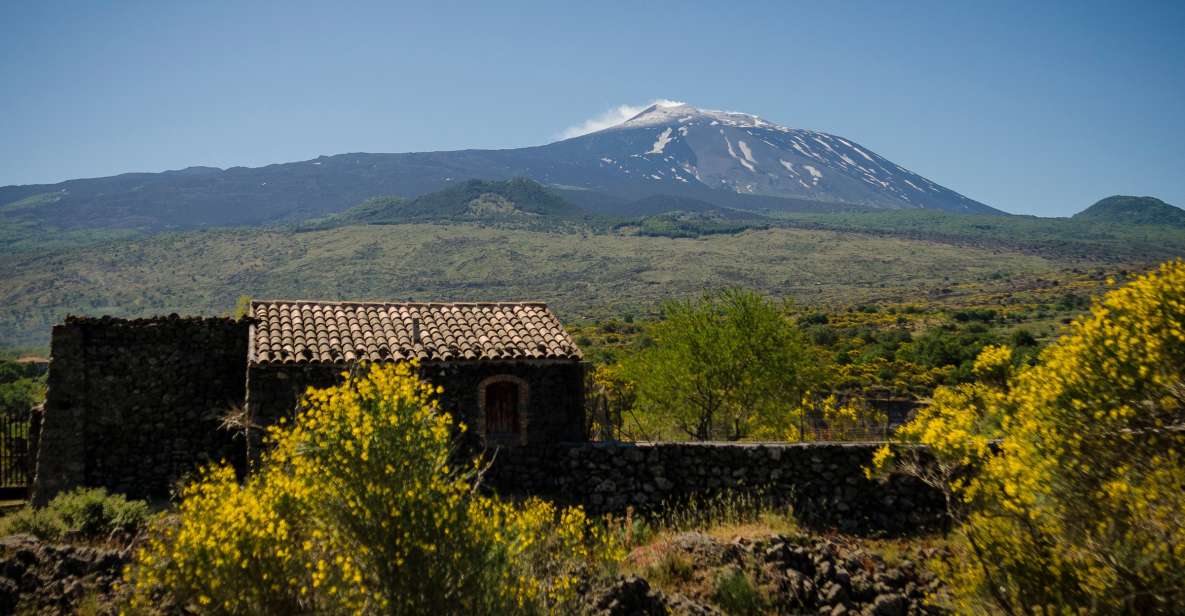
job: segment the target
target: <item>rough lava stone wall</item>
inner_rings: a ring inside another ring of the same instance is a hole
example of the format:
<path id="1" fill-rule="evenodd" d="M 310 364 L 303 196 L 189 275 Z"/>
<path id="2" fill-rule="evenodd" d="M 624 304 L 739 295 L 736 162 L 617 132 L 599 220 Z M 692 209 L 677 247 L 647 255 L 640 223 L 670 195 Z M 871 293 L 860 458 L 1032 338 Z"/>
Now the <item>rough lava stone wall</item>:
<path id="1" fill-rule="evenodd" d="M 219 428 L 223 416 L 233 407 L 242 405 L 245 395 L 248 322 L 217 318 L 182 318 L 175 316 L 135 320 L 71 317 L 53 330 L 47 398 L 42 423 L 33 490 L 34 503 L 45 503 L 57 493 L 79 486 L 100 486 L 135 497 L 165 496 L 176 481 L 207 461 L 225 459 L 242 466 L 245 446 L 229 432 Z"/>
<path id="2" fill-rule="evenodd" d="M 470 426 L 469 435 L 477 434 L 482 422 L 480 394 L 482 383 L 490 378 L 513 377 L 526 385 L 525 429 L 528 443 L 549 443 L 579 441 L 584 439 L 584 364 L 574 361 L 471 361 L 467 362 L 426 363 L 421 366 L 421 374 L 429 381 L 444 388 L 440 398 L 441 407 L 457 416 Z M 271 425 L 280 416 L 291 415 L 300 397 L 308 387 L 326 387 L 340 382 L 342 373 L 350 368 L 346 365 L 304 364 L 263 364 L 249 367 L 247 401 L 256 425 Z"/>
<path id="3" fill-rule="evenodd" d="M 878 444 L 805 443 L 781 444 L 693 443 L 577 443 L 523 448 L 501 448 L 492 452 L 493 462 L 484 479 L 496 492 L 511 495 L 539 495 L 564 504 L 579 504 L 594 512 L 650 511 L 729 490 L 750 490 L 773 502 L 792 505 L 800 523 L 816 528 L 863 534 L 905 535 L 937 530 L 946 526 L 942 494 L 911 477 L 895 476 L 884 481 L 867 479 L 864 473 Z"/>

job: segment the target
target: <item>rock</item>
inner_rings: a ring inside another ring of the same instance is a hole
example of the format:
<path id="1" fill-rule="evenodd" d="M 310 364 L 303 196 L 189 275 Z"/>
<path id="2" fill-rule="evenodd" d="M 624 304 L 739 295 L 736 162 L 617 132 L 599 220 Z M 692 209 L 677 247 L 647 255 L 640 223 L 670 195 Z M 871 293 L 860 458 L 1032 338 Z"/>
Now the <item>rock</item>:
<path id="1" fill-rule="evenodd" d="M 847 589 L 843 586 L 835 582 L 827 582 L 821 589 L 820 596 L 822 602 L 831 605 L 839 604 L 847 601 L 849 594 Z"/>
<path id="2" fill-rule="evenodd" d="M 19 602 L 21 593 L 18 584 L 13 580 L 7 577 L 0 577 L 0 613 L 5 614 L 14 614 Z"/>
<path id="3" fill-rule="evenodd" d="M 876 597 L 877 593 L 874 589 L 872 582 L 868 575 L 861 571 L 851 577 L 850 586 L 850 592 L 854 600 L 863 603 L 869 603 Z"/>
<path id="4" fill-rule="evenodd" d="M 728 544 L 726 547 L 723 555 L 726 562 L 735 563 L 740 563 L 752 556 L 754 548 L 751 542 L 743 538 L 738 538 Z"/>
<path id="5" fill-rule="evenodd" d="M 636 576 L 621 579 L 607 589 L 594 606 L 593 614 L 609 616 L 626 616 L 634 614 L 643 615 L 664 615 L 668 613 L 666 607 L 660 598 L 653 592 L 645 579 Z"/>
<path id="6" fill-rule="evenodd" d="M 908 599 L 904 596 L 900 594 L 884 594 L 876 597 L 872 605 L 866 609 L 865 613 L 871 616 L 905 616 L 909 605 Z"/>
<path id="7" fill-rule="evenodd" d="M 10 536 L 0 540 L 0 614 L 7 614 L 17 610 L 23 613 L 50 614 L 70 614 L 75 612 L 78 602 L 89 596 L 105 597 L 110 595 L 123 567 L 131 558 L 131 548 L 122 551 L 98 548 L 48 544 L 30 536 Z"/>
<path id="8" fill-rule="evenodd" d="M 795 569 L 786 569 L 784 573 L 785 578 L 784 587 L 790 607 L 802 609 L 814 606 L 818 600 L 816 587 L 813 581 L 807 576 Z"/>
<path id="9" fill-rule="evenodd" d="M 700 604 L 680 595 L 669 595 L 651 588 L 644 578 L 633 575 L 618 580 L 598 596 L 586 613 L 597 616 L 664 616 L 670 614 L 686 614 L 694 616 L 720 616 L 720 612 L 712 607 Z"/>

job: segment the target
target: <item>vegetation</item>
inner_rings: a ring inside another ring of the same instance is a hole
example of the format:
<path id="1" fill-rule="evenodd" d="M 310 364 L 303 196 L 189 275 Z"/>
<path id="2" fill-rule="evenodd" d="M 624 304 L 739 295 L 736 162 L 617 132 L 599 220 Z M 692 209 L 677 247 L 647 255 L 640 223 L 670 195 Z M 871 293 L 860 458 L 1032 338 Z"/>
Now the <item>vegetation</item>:
<path id="1" fill-rule="evenodd" d="M 45 382 L 46 366 L 45 362 L 20 362 L 12 360 L 0 359 L 0 412 L 12 416 L 22 416 L 44 399 L 46 386 Z"/>
<path id="2" fill-rule="evenodd" d="M 293 423 L 271 429 L 272 448 L 264 455 L 260 468 L 240 484 L 228 466 L 212 467 L 183 491 L 177 519 L 159 523 L 127 575 L 132 590 L 131 611 L 153 613 L 159 608 L 223 614 L 359 613 L 447 613 L 502 614 L 560 612 L 575 598 L 576 583 L 622 556 L 604 529 L 590 522 L 579 508 L 560 511 L 537 499 L 511 505 L 475 491 L 480 468 L 457 460 L 451 444 L 456 425 L 435 405 L 435 388 L 416 379 L 412 367 L 405 365 L 373 367 L 333 388 L 309 391 L 307 407 Z"/>
<path id="3" fill-rule="evenodd" d="M 661 515 L 645 519 L 628 516 L 620 523 L 635 532 L 624 534 L 630 553 L 622 565 L 623 571 L 637 575 L 669 596 L 682 597 L 682 602 L 668 603 L 672 613 L 704 613 L 704 607 L 692 607 L 690 602 L 732 614 L 774 614 L 831 613 L 836 602 L 855 613 L 873 613 L 878 593 L 894 594 L 894 587 L 910 586 L 933 595 L 935 601 L 946 600 L 930 572 L 915 564 L 947 557 L 943 537 L 916 537 L 909 539 L 871 539 L 830 535 L 823 537 L 803 532 L 797 525 L 793 510 L 773 505 L 752 493 L 732 493 L 705 500 L 695 500 L 666 508 Z M 905 606 L 904 613 L 942 613 L 942 608 L 916 612 Z M 848 592 L 838 592 L 831 584 L 843 585 Z"/>
<path id="4" fill-rule="evenodd" d="M 1175 262 L 1137 278 L 1142 261 L 1124 261 L 1108 246 L 1125 232 L 1056 247 L 1038 241 L 1012 251 L 1034 236 L 985 241 L 1004 226 L 963 245 L 966 219 L 950 222 L 952 234 L 940 241 L 833 230 L 775 228 L 692 240 L 591 233 L 578 243 L 568 234 L 454 225 L 351 226 L 307 233 L 227 231 L 156 236 L 136 246 L 118 243 L 28 262 L 7 284 L 60 309 L 78 297 L 114 299 L 96 309 L 159 312 L 190 302 L 201 306 L 211 288 L 220 299 L 209 312 L 224 311 L 240 293 L 337 297 L 389 297 L 397 285 L 420 297 L 542 297 L 572 316 L 572 332 L 594 365 L 588 391 L 594 413 L 624 438 L 847 439 L 882 431 L 889 418 L 876 401 L 929 399 L 899 435 L 929 447 L 940 464 L 925 468 L 907 453 L 881 452 L 878 464 L 915 472 L 946 491 L 958 523 L 949 541 L 955 556 L 934 561 L 952 594 L 940 600 L 964 612 L 1030 613 L 1049 606 L 1100 613 L 1169 612 L 1183 600 L 1185 451 L 1181 365 L 1185 367 L 1185 263 Z M 458 604 L 478 613 L 567 610 L 588 579 L 614 567 L 623 546 L 636 550 L 626 565 L 663 587 L 695 590 L 698 598 L 739 613 L 770 608 L 774 597 L 754 568 L 732 566 L 703 571 L 684 553 L 655 547 L 685 531 L 795 533 L 787 512 L 725 505 L 675 507 L 670 518 L 597 521 L 535 501 L 511 504 L 475 493 L 479 469 L 451 462 L 453 426 L 434 406 L 431 392 L 400 369 L 354 375 L 341 387 L 317 393 L 293 425 L 278 427 L 260 470 L 241 483 L 226 467 L 213 468 L 185 490 L 176 515 L 160 517 L 127 580 L 138 611 L 179 606 L 199 613 L 277 611 L 411 611 Z M 148 511 L 98 492 L 5 519 L 7 530 L 60 539 L 134 531 Z M 33 391 L 13 406 L 25 406 L 44 387 L 34 364 L 0 363 L 0 391 Z M 1068 255 L 1067 245 L 1115 260 L 1102 265 Z M 9 323 L 30 318 L 38 308 L 16 302 Z M 1130 283 L 1092 306 L 1088 298 L 1117 285 L 1108 274 Z M 225 275 L 201 270 L 212 262 L 233 264 Z M 807 300 L 797 305 L 769 299 L 800 294 Z M 55 267 L 61 284 L 40 284 Z M 667 296 L 658 315 L 645 307 Z M 688 302 L 704 286 L 717 289 Z"/>
<path id="5" fill-rule="evenodd" d="M 146 523 L 150 514 L 149 506 L 143 501 L 130 501 L 120 494 L 109 494 L 102 488 L 81 488 L 55 496 L 46 507 L 38 508 L 27 506 L 0 519 L 0 536 L 18 533 L 26 533 L 48 541 L 71 540 L 89 542 L 117 539 L 125 542 L 135 536 Z"/>
<path id="6" fill-rule="evenodd" d="M 1067 220 L 1026 216 L 1007 216 L 976 214 L 955 214 L 930 210 L 913 210 L 830 213 L 767 212 L 771 216 L 795 227 L 866 233 L 992 249 L 1041 254 L 1052 258 L 1159 261 L 1185 254 L 1185 229 L 1168 225 L 1157 226 L 1125 224 L 1077 218 Z"/>
<path id="7" fill-rule="evenodd" d="M 395 197 L 376 197 L 338 214 L 299 225 L 298 230 L 319 230 L 354 224 L 399 224 L 428 221 L 470 221 L 530 223 L 542 228 L 562 226 L 564 218 L 582 218 L 584 212 L 541 184 L 524 177 L 503 181 L 466 180 L 452 187 L 411 199 Z"/>
<path id="8" fill-rule="evenodd" d="M 637 226 L 637 233 L 641 235 L 676 238 L 694 238 L 706 235 L 721 234 L 733 234 L 752 229 L 766 229 L 770 227 L 769 221 L 763 217 L 736 211 L 716 210 L 695 212 L 673 211 L 643 218 Z"/>
<path id="9" fill-rule="evenodd" d="M 1112 196 L 1101 200 L 1079 213 L 1074 215 L 1073 219 L 1124 224 L 1147 225 L 1163 225 L 1185 227 L 1185 211 L 1152 197 Z"/>
<path id="10" fill-rule="evenodd" d="M 754 436 L 757 430 L 774 426 L 786 407 L 802 397 L 821 377 L 818 362 L 801 334 L 787 324 L 783 307 L 753 292 L 733 289 L 707 296 L 697 302 L 670 301 L 664 306 L 663 319 L 650 331 L 654 344 L 641 350 L 625 365 L 626 372 L 636 385 L 638 406 L 650 420 L 667 424 L 695 440 L 727 439 L 734 440 Z"/>
<path id="11" fill-rule="evenodd" d="M 769 320 L 778 335 L 798 340 L 801 356 L 817 367 L 823 377 L 795 397 L 783 396 L 766 412 L 755 414 L 744 438 L 802 440 L 881 440 L 920 401 L 930 397 L 936 387 L 974 381 L 974 360 L 985 346 L 1012 343 L 1010 361 L 1018 367 L 1032 363 L 1040 347 L 1056 338 L 1061 327 L 1089 305 L 1087 298 L 1094 290 L 1108 287 L 1095 273 L 1078 275 L 1012 296 L 1006 305 L 995 295 L 964 295 L 957 307 L 945 308 L 937 301 L 899 305 L 864 304 L 835 310 L 806 310 L 789 305 L 777 307 L 779 318 Z M 594 366 L 587 385 L 588 418 L 598 423 L 589 432 L 602 438 L 660 440 L 696 438 L 677 425 L 666 405 L 645 403 L 639 396 L 640 382 L 664 380 L 644 364 L 659 356 L 659 336 L 670 336 L 671 323 L 665 320 L 638 319 L 629 315 L 624 318 L 572 324 L 572 334 Z M 700 369 L 696 380 L 724 369 L 724 365 Z M 708 312 L 715 294 L 691 305 Z M 733 349 L 721 346 L 716 353 L 735 353 Z M 731 437 L 723 431 L 714 438 Z"/>
<path id="12" fill-rule="evenodd" d="M 975 363 L 976 382 L 938 389 L 933 400 L 901 434 L 926 446 L 939 460 L 942 471 L 928 478 L 937 483 L 948 483 L 952 509 L 961 521 L 954 538 L 959 557 L 951 560 L 943 570 L 960 611 L 1026 614 L 1051 608 L 1068 613 L 1169 613 L 1178 610 L 1185 597 L 1185 401 L 1182 391 L 1185 376 L 1185 262 L 1175 260 L 1107 295 L 1071 326 L 1069 333 L 1040 354 L 1035 366 L 1015 369 L 1008 346 L 986 347 Z M 877 458 L 883 467 L 891 458 L 887 451 Z M 976 469 L 967 476 L 956 471 L 959 467 Z"/>
<path id="13" fill-rule="evenodd" d="M 340 299 L 410 299 L 491 300 L 528 298 L 548 301 L 566 322 L 589 318 L 653 315 L 661 300 L 697 296 L 707 289 L 742 286 L 815 309 L 840 310 L 865 304 L 960 308 L 967 304 L 1005 308 L 1015 302 L 1050 303 L 1072 283 L 1081 297 L 1096 292 L 1106 276 L 1147 267 L 1140 259 L 1103 263 L 1067 257 L 846 232 L 775 228 L 691 239 L 672 239 L 589 231 L 551 232 L 461 224 L 352 225 L 325 231 L 294 233 L 276 229 L 197 231 L 67 248 L 36 248 L 0 251 L 0 266 L 7 274 L 0 282 L 6 308 L 0 315 L 0 345 L 46 346 L 51 328 L 68 314 L 134 317 L 158 314 L 221 314 L 240 296 Z"/>
<path id="14" fill-rule="evenodd" d="M 371 197 L 344 211 L 323 217 L 315 218 L 297 224 L 294 229 L 299 232 L 325 230 L 352 224 L 368 224 L 374 220 L 382 220 L 388 217 L 406 202 L 405 198 L 392 196 Z"/>

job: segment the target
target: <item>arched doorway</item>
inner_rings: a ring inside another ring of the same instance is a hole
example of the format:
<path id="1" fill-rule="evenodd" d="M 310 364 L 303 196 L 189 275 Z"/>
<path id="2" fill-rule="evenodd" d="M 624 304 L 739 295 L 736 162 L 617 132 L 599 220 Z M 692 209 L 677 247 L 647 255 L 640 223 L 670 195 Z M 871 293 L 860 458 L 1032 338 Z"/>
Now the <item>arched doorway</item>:
<path id="1" fill-rule="evenodd" d="M 504 381 L 492 383 L 487 387 L 486 433 L 495 436 L 512 436 L 519 434 L 518 401 L 518 386 L 512 382 Z"/>
<path id="2" fill-rule="evenodd" d="M 488 442 L 499 444 L 524 444 L 527 419 L 525 414 L 527 395 L 527 384 L 521 379 L 507 375 L 501 375 L 484 380 L 481 385 L 480 395 L 484 426 L 484 434 Z"/>

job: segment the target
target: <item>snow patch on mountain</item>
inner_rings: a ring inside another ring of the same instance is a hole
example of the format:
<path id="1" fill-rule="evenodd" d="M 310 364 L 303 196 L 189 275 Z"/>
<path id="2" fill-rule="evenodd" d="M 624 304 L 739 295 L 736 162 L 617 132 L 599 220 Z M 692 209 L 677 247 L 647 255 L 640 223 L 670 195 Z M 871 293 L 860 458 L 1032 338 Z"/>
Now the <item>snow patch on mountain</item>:
<path id="1" fill-rule="evenodd" d="M 751 162 L 737 155 L 733 148 L 731 141 L 726 137 L 724 137 L 728 153 L 731 157 L 739 162 L 743 166 L 751 172 L 755 172 L 755 168 Z M 744 146 L 743 149 L 748 146 Z"/>
<path id="2" fill-rule="evenodd" d="M 652 147 L 646 154 L 662 154 L 666 146 L 671 140 L 672 128 L 666 128 L 658 137 Z"/>
<path id="3" fill-rule="evenodd" d="M 745 159 L 751 163 L 755 163 L 757 162 L 754 158 L 751 150 L 747 144 L 742 140 L 738 140 L 738 145 L 741 150 L 743 154 Z"/>

